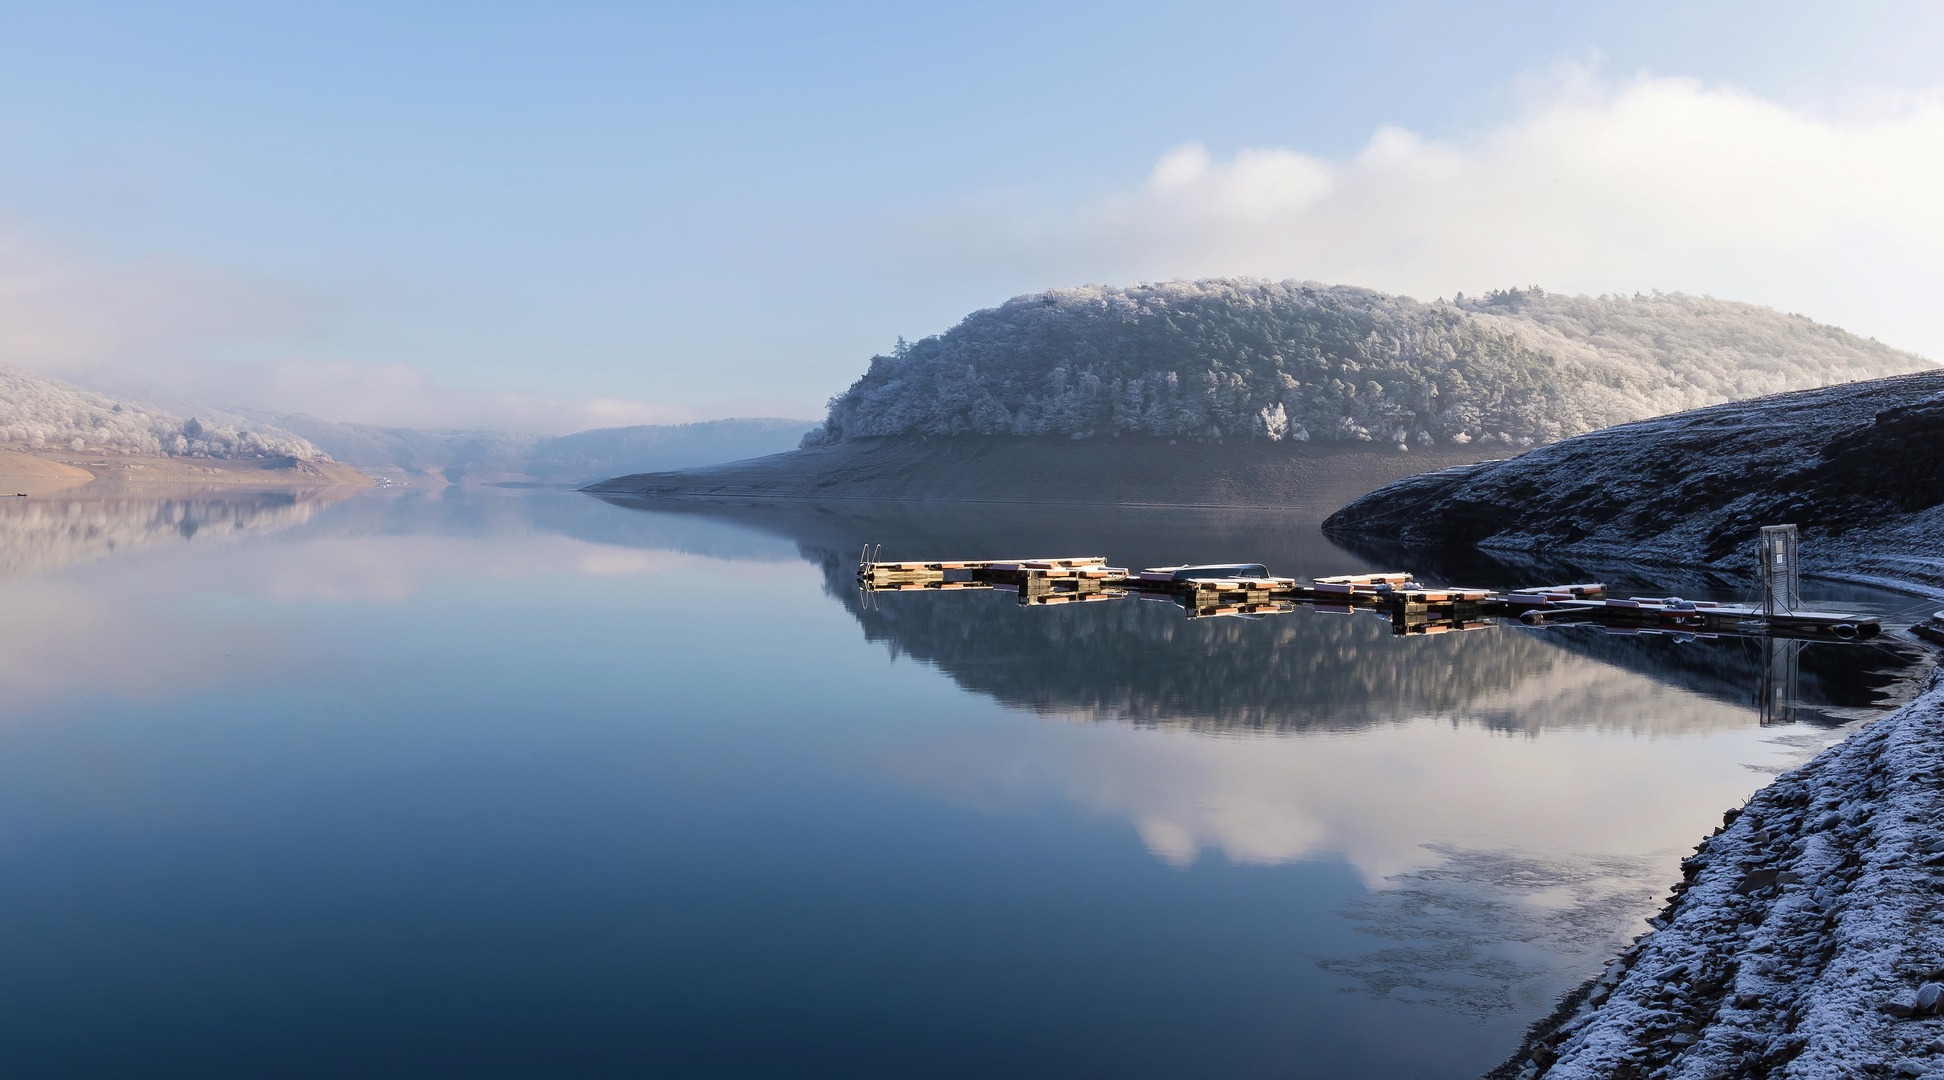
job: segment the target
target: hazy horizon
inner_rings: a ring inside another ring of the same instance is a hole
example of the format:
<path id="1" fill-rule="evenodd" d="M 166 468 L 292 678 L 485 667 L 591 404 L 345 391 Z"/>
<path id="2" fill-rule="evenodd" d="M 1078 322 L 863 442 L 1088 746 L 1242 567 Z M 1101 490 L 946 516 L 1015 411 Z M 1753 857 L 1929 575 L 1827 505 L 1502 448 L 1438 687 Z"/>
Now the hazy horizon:
<path id="1" fill-rule="evenodd" d="M 106 392 L 390 426 L 564 432 L 744 416 L 815 417 L 894 341 L 942 333 L 970 312 L 1048 288 L 1220 276 L 1314 280 L 1430 299 L 1532 284 L 1563 293 L 1691 292 L 1791 311 L 1929 357 L 1944 356 L 1944 320 L 1927 300 L 1944 284 L 1944 219 L 1929 191 L 1944 157 L 1944 88 L 1926 54 L 1944 14 L 1915 4 L 1856 10 L 1667 3 L 1622 11 L 1244 5 L 1182 21 L 1169 9 L 1128 4 L 942 11 L 839 7 L 469 9 L 462 25 L 433 7 L 252 11 L 52 8 L 14 13 L 0 76 L 0 361 Z"/>

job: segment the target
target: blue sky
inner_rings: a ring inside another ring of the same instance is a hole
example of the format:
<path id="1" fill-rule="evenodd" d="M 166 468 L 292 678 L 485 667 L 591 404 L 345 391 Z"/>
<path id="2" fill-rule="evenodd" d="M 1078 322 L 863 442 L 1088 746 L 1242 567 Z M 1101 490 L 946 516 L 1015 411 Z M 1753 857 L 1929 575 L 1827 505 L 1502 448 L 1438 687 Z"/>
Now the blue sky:
<path id="1" fill-rule="evenodd" d="M 63 3 L 0 8 L 0 358 L 107 388 L 388 423 L 549 429 L 754 413 L 812 414 L 893 340 L 940 331 L 968 311 L 1041 287 L 1224 273 L 1320 277 L 1422 296 L 1532 282 L 1567 291 L 1682 289 L 1794 309 L 1935 357 L 1944 354 L 1944 326 L 1925 300 L 1944 277 L 1944 238 L 1925 204 L 1944 156 L 1935 42 L 1944 38 L 1938 5 L 896 5 L 329 4 L 131 6 Z M 1553 186 L 1502 198 L 1542 171 Z"/>

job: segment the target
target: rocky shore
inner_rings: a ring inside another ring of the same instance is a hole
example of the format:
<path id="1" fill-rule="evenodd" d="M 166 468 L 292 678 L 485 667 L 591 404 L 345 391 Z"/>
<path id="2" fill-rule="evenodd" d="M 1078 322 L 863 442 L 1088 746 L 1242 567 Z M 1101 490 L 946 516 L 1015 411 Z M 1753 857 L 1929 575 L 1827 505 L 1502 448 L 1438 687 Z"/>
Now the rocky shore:
<path id="1" fill-rule="evenodd" d="M 1496 554 L 1594 564 L 1611 561 L 1664 566 L 1746 580 L 1752 569 L 1752 543 L 1761 525 L 1795 523 L 1801 530 L 1805 573 L 1944 597 L 1944 373 L 1929 372 L 1740 401 L 1596 431 L 1535 449 L 1509 460 L 1457 467 L 1404 479 L 1349 503 L 1324 522 L 1325 533 L 1430 547 L 1482 549 Z"/>
<path id="2" fill-rule="evenodd" d="M 1496 1080 L 1680 1079 L 1944 1076 L 1944 838 L 1944 673 L 1934 673 L 1918 699 L 1774 781 L 1741 808 L 1728 810 L 1722 827 L 1682 864 L 1685 875 L 1648 933 L 1535 1027 L 1515 1056 L 1490 1075 Z"/>

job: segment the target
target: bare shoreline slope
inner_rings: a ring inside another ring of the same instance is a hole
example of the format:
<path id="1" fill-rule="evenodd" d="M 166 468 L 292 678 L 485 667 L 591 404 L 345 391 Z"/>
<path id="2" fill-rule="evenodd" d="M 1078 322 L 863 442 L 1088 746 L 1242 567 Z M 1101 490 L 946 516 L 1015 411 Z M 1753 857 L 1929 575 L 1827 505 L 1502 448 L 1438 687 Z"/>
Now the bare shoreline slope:
<path id="1" fill-rule="evenodd" d="M 174 485 L 272 488 L 359 487 L 372 486 L 374 479 L 355 468 L 324 459 L 304 460 L 292 457 L 227 459 L 77 452 L 34 452 L 0 448 L 0 487 L 8 494 L 42 495 L 86 485 Z"/>
<path id="2" fill-rule="evenodd" d="M 929 501 L 1240 507 L 1311 505 L 1348 498 L 1404 476 L 1511 452 L 1509 448 L 1465 447 L 1422 452 L 1385 449 L 1326 450 L 1253 440 L 1223 443 L 1143 438 L 1074 440 L 1055 438 L 968 435 L 953 437 L 869 437 L 717 466 L 619 477 L 582 489 L 607 496 Z"/>

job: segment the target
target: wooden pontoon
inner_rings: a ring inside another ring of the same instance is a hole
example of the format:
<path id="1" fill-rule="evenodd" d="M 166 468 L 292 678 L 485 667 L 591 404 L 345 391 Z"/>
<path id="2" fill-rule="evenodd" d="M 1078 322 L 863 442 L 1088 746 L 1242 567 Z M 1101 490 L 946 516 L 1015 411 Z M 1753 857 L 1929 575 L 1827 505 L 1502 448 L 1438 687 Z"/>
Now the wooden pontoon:
<path id="1" fill-rule="evenodd" d="M 1422 634 L 1477 629 L 1496 618 L 1514 618 L 1532 626 L 1590 621 L 1624 631 L 1846 640 L 1871 638 L 1882 630 L 1878 618 L 1861 614 L 1807 611 L 1767 612 L 1757 607 L 1664 597 L 1608 598 L 1601 583 L 1554 584 L 1507 591 L 1423 586 L 1408 572 L 1384 572 L 1299 579 L 1271 576 L 1260 564 L 1160 567 L 1136 571 L 1108 565 L 1105 557 L 888 562 L 871 560 L 868 547 L 858 566 L 858 586 L 869 591 L 901 591 L 993 589 L 1015 593 L 1021 606 L 1038 606 L 1110 600 L 1129 596 L 1174 602 L 1191 617 L 1282 615 L 1303 604 L 1324 612 L 1366 611 L 1389 617 L 1395 634 Z"/>

